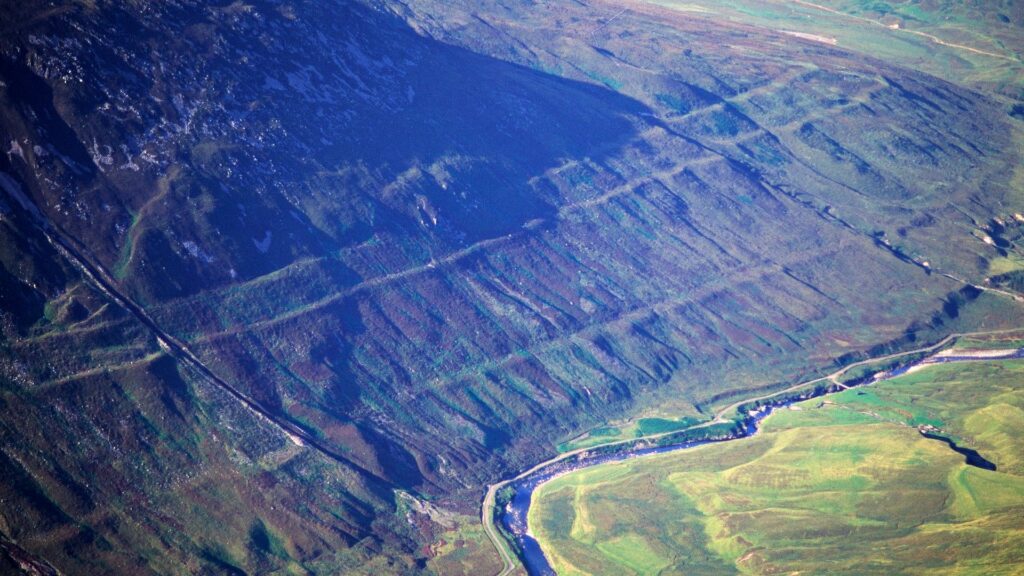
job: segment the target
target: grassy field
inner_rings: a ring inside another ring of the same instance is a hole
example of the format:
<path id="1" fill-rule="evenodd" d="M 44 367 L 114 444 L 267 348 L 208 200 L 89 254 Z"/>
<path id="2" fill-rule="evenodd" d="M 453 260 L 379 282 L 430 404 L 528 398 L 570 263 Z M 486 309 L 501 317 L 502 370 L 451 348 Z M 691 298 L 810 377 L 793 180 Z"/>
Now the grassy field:
<path id="1" fill-rule="evenodd" d="M 680 418 L 644 417 L 619 424 L 611 424 L 595 428 L 576 438 L 559 444 L 558 449 L 560 453 L 582 448 L 600 445 L 612 441 L 625 440 L 686 429 L 697 423 L 701 420 L 691 416 L 685 416 Z"/>
<path id="2" fill-rule="evenodd" d="M 929 7 L 916 2 L 881 2 L 862 0 L 779 1 L 727 0 L 716 2 L 665 0 L 647 0 L 698 17 L 721 19 L 775 29 L 785 33 L 796 33 L 898 65 L 919 69 L 948 80 L 1014 97 L 1019 96 L 1021 88 L 1021 43 L 1016 22 L 1010 20 L 1012 9 L 1004 13 L 992 6 L 981 8 L 960 2 L 941 2 Z"/>
<path id="3" fill-rule="evenodd" d="M 1018 348 L 1024 346 L 1024 334 L 1020 333 L 1008 333 L 1003 335 L 972 338 L 970 337 L 958 339 L 952 348 L 956 349 L 963 349 L 978 350 Z"/>
<path id="4" fill-rule="evenodd" d="M 730 573 L 987 574 L 1024 574 L 1024 361 L 933 366 L 880 384 L 805 402 L 769 417 L 757 436 L 720 445 L 592 468 L 558 478 L 539 489 L 530 512 L 529 523 L 559 574 L 726 574 Z M 933 425 L 962 446 L 972 448 L 999 466 L 995 472 L 973 468 L 943 443 L 921 437 L 916 426 Z"/>

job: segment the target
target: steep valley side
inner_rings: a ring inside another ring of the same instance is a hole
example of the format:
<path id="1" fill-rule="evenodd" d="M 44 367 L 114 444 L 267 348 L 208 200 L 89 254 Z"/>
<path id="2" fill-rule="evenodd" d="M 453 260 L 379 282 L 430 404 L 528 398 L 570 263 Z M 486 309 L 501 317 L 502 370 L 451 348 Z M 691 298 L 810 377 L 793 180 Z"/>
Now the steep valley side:
<path id="1" fill-rule="evenodd" d="M 424 572 L 460 525 L 475 518 L 484 486 L 552 455 L 560 443 L 596 425 L 651 410 L 694 416 L 718 398 L 799 381 L 882 351 L 909 349 L 952 332 L 1016 326 L 1022 314 L 1014 298 L 971 287 L 1018 261 L 1022 124 L 1002 98 L 855 53 L 736 22 L 567 2 L 530 4 L 402 2 L 167 4 L 149 6 L 22 3 L 0 16 L 1 102 L 0 284 L 1 535 L 66 572 Z M 35 221 L 41 218 L 148 319 L 144 322 L 102 291 L 45 239 Z M 481 546 L 456 568 L 474 574 L 498 562 Z M 301 446 L 238 399 L 242 396 L 314 445 Z M 203 368 L 161 347 L 153 328 L 178 342 Z M 238 392 L 235 397 L 203 374 L 206 369 Z"/>

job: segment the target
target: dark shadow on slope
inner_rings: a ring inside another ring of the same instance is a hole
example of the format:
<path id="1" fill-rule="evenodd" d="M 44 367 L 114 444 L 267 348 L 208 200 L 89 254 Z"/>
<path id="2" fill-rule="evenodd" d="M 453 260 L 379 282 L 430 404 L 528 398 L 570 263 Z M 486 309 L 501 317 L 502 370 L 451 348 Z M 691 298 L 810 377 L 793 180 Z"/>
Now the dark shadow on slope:
<path id="1" fill-rule="evenodd" d="M 80 177 L 77 199 L 97 220 L 80 220 L 47 208 L 58 203 L 42 185 L 25 185 L 41 208 L 111 269 L 111 241 L 113 222 L 137 222 L 122 242 L 132 244 L 131 257 L 124 260 L 124 288 L 144 304 L 166 301 L 267 274 L 306 258 L 327 258 L 372 240 L 383 246 L 376 261 L 385 272 L 401 271 L 476 243 L 517 231 L 528 221 L 553 217 L 556 209 L 530 185 L 530 180 L 570 159 L 591 158 L 598 163 L 632 139 L 646 107 L 604 87 L 568 80 L 423 37 L 394 17 L 354 2 L 304 2 L 287 7 L 256 1 L 248 8 L 163 3 L 136 13 L 131 5 L 110 5 L 36 21 L 17 29 L 5 42 L 29 44 L 27 35 L 57 34 L 76 28 L 101 32 L 105 40 L 63 55 L 80 67 L 84 81 L 72 88 L 36 77 L 21 84 L 36 95 L 31 115 L 49 119 L 42 128 L 27 121 L 15 136 L 40 142 L 47 133 L 72 134 L 52 143 L 61 153 L 79 158 L 123 141 L 137 158 L 143 148 L 168 164 L 150 174 L 144 162 L 139 176 L 115 169 L 125 158 Z M 229 366 L 235 380 L 274 411 L 281 411 L 262 374 L 270 365 Z M 362 429 L 385 458 L 403 451 L 379 429 Z M 361 389 L 327 392 L 339 401 L 336 416 L 361 403 Z M 121 97 L 137 111 L 130 121 L 96 111 Z M 28 164 L 12 163 L 22 180 L 32 184 L 36 177 Z M 309 293 L 311 301 L 344 287 L 332 282 Z M 333 381 L 347 387 L 362 380 L 357 374 L 339 374 Z M 330 350 L 335 366 L 347 366 L 347 350 Z M 419 483 L 414 465 L 402 472 L 403 485 Z M 260 299 L 291 298 L 287 290 L 260 294 Z M 359 275 L 347 272 L 333 276 L 355 283 Z M 162 190 L 164 197 L 136 213 Z M 35 73 L 20 61 L 19 75 Z"/>
<path id="2" fill-rule="evenodd" d="M 25 83 L 17 79 L 34 73 L 20 61 L 7 67 L 21 72 L 4 76 L 33 92 L 33 114 L 48 119 L 44 134 L 20 129 L 10 136 L 52 143 L 61 153 L 89 163 L 89 151 L 112 154 L 112 163 L 79 178 L 77 184 L 89 194 L 76 198 L 95 219 L 88 224 L 52 209 L 49 215 L 110 266 L 126 254 L 123 242 L 136 242 L 133 257 L 122 262 L 127 288 L 147 301 L 164 301 L 269 273 L 302 258 L 320 257 L 375 239 L 401 257 L 380 259 L 387 272 L 395 272 L 482 240 L 508 234 L 532 219 L 552 217 L 555 209 L 528 182 L 571 157 L 600 159 L 628 141 L 635 133 L 636 117 L 648 111 L 642 104 L 605 88 L 561 78 L 420 36 L 395 17 L 355 2 L 301 2 L 285 7 L 269 2 L 253 2 L 248 8 L 165 3 L 142 10 L 124 4 L 77 11 L 15 27 L 5 44 L 30 44 L 28 36 L 63 35 L 74 27 L 98 32 L 107 42 L 66 50 L 64 61 L 76 63 L 85 82 L 49 87 L 37 76 Z M 165 189 L 164 201 L 150 205 L 129 238 L 116 239 L 109 228 L 135 221 L 137 209 Z M 39 206 L 53 206 L 55 192 L 29 185 Z M 157 169 L 138 159 L 143 149 L 165 164 Z M 131 153 L 141 172 L 117 169 Z M 134 112 L 96 111 L 129 104 Z M 21 165 L 23 180 L 34 180 L 31 167 Z M 46 61 L 46 46 L 32 48 Z"/>

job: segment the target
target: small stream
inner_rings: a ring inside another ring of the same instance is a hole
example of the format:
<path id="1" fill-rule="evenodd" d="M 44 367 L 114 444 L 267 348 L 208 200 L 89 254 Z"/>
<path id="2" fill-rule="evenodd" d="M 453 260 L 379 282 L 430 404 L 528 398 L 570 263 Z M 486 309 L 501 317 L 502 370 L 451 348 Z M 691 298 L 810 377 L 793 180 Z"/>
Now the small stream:
<path id="1" fill-rule="evenodd" d="M 689 449 L 698 446 L 729 441 L 752 436 L 758 432 L 760 423 L 775 410 L 809 399 L 828 395 L 843 390 L 833 386 L 823 389 L 813 389 L 799 396 L 764 405 L 747 413 L 739 423 L 734 433 L 717 438 L 687 441 L 663 446 L 650 446 L 639 438 L 636 443 L 624 445 L 620 451 L 591 453 L 585 452 L 573 458 L 557 462 L 511 484 L 515 494 L 498 518 L 502 526 L 514 539 L 519 551 L 519 557 L 530 576 L 556 576 L 538 542 L 529 531 L 527 517 L 534 490 L 540 485 L 558 476 L 588 467 L 650 455 Z M 1024 347 L 1002 356 L 981 358 L 972 356 L 955 356 L 929 357 L 917 363 L 846 384 L 848 388 L 874 383 L 900 376 L 916 365 L 959 362 L 1007 360 L 1024 358 Z M 965 456 L 967 464 L 988 470 L 996 470 L 996 465 L 971 449 L 961 447 L 947 437 L 930 432 L 921 431 L 923 436 L 947 443 L 951 449 Z"/>

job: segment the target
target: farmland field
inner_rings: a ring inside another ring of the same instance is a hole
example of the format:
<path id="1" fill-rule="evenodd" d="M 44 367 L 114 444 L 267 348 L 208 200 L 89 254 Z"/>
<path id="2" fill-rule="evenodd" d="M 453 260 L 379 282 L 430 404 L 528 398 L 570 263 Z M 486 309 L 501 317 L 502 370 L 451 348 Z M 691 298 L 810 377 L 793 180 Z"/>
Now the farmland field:
<path id="1" fill-rule="evenodd" d="M 892 380 L 797 404 L 766 419 L 759 435 L 736 441 L 581 470 L 558 478 L 537 489 L 529 523 L 558 574 L 725 574 L 729 573 L 1018 574 L 1024 569 L 1024 376 L 1024 361 L 936 365 Z M 998 466 L 994 472 L 969 465 L 945 443 L 924 437 L 917 428 L 930 426 L 962 447 L 973 449 Z"/>

